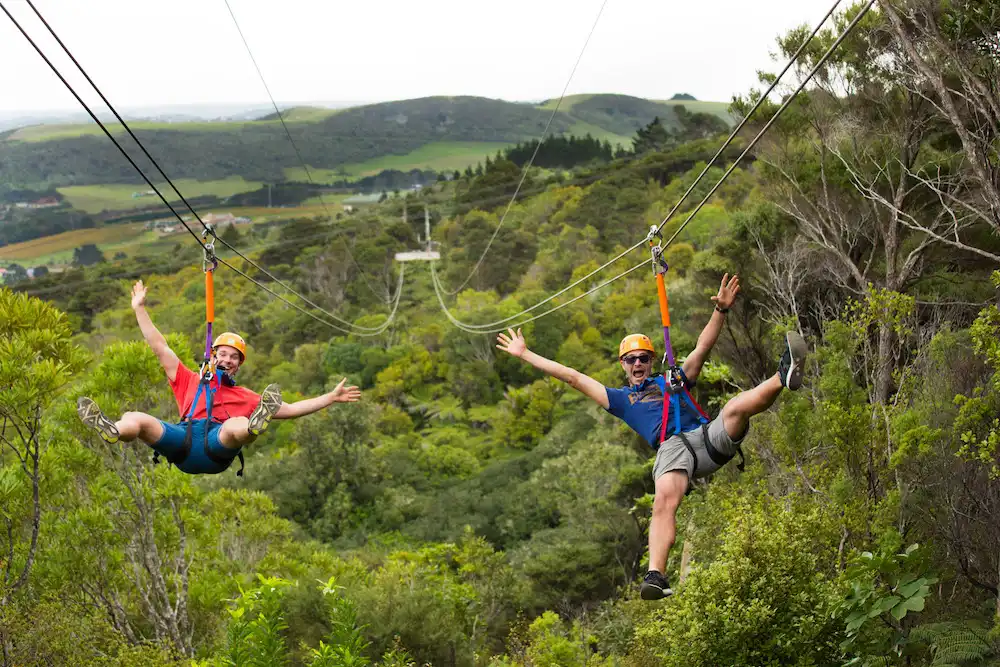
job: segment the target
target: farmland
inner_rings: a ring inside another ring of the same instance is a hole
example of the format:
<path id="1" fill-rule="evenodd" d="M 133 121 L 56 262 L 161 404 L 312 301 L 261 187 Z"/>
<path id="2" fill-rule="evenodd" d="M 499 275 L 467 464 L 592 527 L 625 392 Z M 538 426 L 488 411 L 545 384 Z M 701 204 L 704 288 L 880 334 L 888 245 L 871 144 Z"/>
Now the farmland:
<path id="1" fill-rule="evenodd" d="M 100 185 L 70 186 L 58 188 L 59 193 L 68 200 L 73 208 L 92 214 L 104 211 L 124 211 L 157 206 L 163 203 L 154 195 L 133 197 L 133 193 L 146 192 L 149 187 L 131 184 L 102 184 Z M 237 175 L 224 179 L 209 181 L 199 181 L 192 179 L 178 179 L 174 181 L 181 193 L 188 198 L 206 195 L 214 195 L 222 198 L 259 188 L 262 184 L 258 182 L 248 181 Z M 157 186 L 171 202 L 179 201 L 165 183 L 159 182 Z"/>

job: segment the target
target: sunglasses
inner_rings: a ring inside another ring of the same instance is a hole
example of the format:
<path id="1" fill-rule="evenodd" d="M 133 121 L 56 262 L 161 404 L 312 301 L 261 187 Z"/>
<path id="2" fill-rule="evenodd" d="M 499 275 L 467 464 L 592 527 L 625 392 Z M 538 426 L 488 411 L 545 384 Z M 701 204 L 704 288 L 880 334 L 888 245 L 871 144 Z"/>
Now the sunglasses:
<path id="1" fill-rule="evenodd" d="M 642 354 L 638 355 L 632 355 L 623 357 L 622 359 L 626 364 L 630 366 L 635 364 L 636 362 L 640 362 L 644 364 L 649 364 L 652 360 L 652 356 L 647 354 Z"/>

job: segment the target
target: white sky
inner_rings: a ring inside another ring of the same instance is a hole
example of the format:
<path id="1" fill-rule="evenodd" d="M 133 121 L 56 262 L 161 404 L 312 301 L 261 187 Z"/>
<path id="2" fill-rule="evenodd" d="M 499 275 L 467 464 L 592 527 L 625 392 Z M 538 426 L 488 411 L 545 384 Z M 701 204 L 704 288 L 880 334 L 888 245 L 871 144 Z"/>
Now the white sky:
<path id="1" fill-rule="evenodd" d="M 381 101 L 435 95 L 476 95 L 509 100 L 533 100 L 558 97 L 601 5 L 601 0 L 437 0 L 426 2 L 407 0 L 229 0 L 274 96 L 280 102 L 325 101 Z M 702 100 L 726 101 L 756 84 L 756 69 L 777 70 L 770 58 L 778 35 L 801 23 L 815 24 L 829 8 L 832 0 L 682 0 L 609 0 L 570 86 L 569 93 L 619 93 L 659 99 L 684 91 Z M 123 108 L 159 105 L 268 102 L 223 0 L 36 0 L 35 4 L 114 104 Z M 80 110 L 73 99 L 4 14 L 0 13 L 0 110 Z M 1 0 L 68 77 L 72 67 L 23 0 Z M 78 74 L 69 78 L 75 85 L 83 80 Z"/>

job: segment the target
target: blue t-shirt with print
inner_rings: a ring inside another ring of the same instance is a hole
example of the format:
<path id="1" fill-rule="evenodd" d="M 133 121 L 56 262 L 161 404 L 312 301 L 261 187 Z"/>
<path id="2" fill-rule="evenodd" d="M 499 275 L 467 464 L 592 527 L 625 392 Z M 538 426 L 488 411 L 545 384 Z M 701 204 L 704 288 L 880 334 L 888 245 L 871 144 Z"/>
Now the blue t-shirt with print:
<path id="1" fill-rule="evenodd" d="M 629 427 L 641 436 L 654 448 L 658 447 L 662 423 L 665 380 L 662 374 L 647 378 L 642 384 L 619 388 L 606 387 L 609 404 L 608 412 L 626 422 Z M 681 396 L 679 417 L 680 433 L 698 429 L 704 421 L 698 411 Z M 669 417 L 668 434 L 676 433 L 678 416 L 672 406 Z M 682 373 L 682 377 L 687 387 L 693 386 Z"/>

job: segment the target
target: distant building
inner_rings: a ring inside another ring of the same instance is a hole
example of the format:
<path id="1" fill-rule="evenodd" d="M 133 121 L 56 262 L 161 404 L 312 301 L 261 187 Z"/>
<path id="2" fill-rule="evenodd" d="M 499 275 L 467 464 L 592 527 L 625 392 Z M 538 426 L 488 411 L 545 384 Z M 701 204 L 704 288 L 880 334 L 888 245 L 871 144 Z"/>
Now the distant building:
<path id="1" fill-rule="evenodd" d="M 385 192 L 382 192 L 374 194 L 361 194 L 353 195 L 343 200 L 342 204 L 355 206 L 378 203 L 383 196 L 387 196 Z"/>
<path id="2" fill-rule="evenodd" d="M 39 209 L 57 207 L 61 205 L 61 201 L 56 197 L 44 197 L 33 202 L 19 202 L 14 205 L 18 208 L 25 209 Z"/>
<path id="3" fill-rule="evenodd" d="M 230 224 L 234 224 L 236 221 L 236 217 L 231 213 L 210 213 L 202 216 L 202 220 L 207 224 L 219 226 Z"/>

